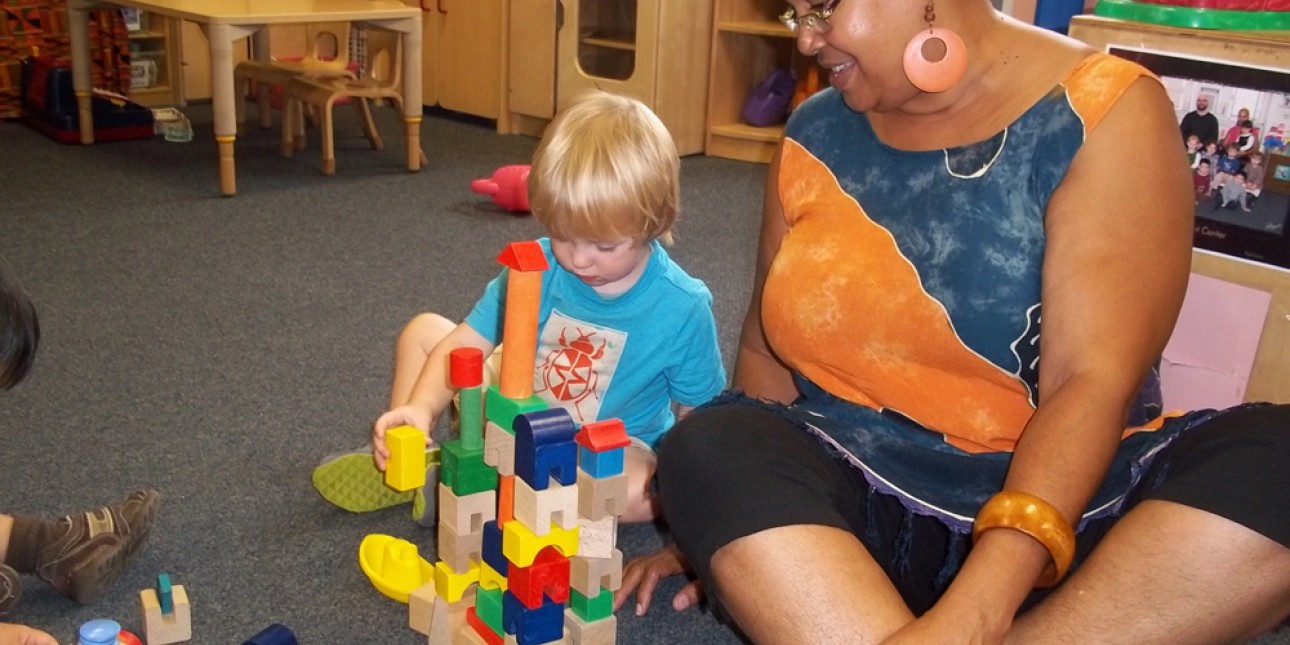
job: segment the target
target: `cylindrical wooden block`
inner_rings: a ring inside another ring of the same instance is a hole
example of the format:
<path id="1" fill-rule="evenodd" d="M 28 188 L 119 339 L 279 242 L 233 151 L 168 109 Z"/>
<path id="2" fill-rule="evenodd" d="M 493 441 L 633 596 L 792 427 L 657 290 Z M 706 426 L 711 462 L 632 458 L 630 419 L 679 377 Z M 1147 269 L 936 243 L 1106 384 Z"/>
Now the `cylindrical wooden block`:
<path id="1" fill-rule="evenodd" d="M 468 388 L 482 385 L 483 362 L 483 355 L 481 350 L 475 347 L 461 347 L 451 351 L 449 359 L 450 381 L 454 388 Z"/>
<path id="2" fill-rule="evenodd" d="M 522 271 L 511 269 L 508 273 L 505 318 L 503 329 L 506 350 L 502 354 L 502 365 L 499 390 L 503 396 L 514 399 L 525 399 L 533 394 L 533 378 L 541 291 L 542 271 Z"/>

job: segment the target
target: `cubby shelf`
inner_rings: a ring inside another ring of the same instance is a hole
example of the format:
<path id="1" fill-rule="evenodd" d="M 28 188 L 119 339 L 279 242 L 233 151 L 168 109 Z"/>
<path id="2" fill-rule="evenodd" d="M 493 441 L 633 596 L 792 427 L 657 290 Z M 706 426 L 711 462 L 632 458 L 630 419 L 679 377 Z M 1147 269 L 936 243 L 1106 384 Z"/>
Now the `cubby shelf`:
<path id="1" fill-rule="evenodd" d="M 785 5 L 780 0 L 716 0 L 714 16 L 705 151 L 707 155 L 756 162 L 769 162 L 783 130 L 782 126 L 754 127 L 742 121 L 740 113 L 751 89 L 775 69 L 793 66 L 796 55 L 794 34 L 776 18 Z"/>
<path id="2" fill-rule="evenodd" d="M 132 78 L 142 78 L 145 85 L 136 85 L 133 81 L 129 93 L 132 100 L 146 106 L 172 106 L 184 104 L 178 76 L 182 67 L 179 62 L 180 44 L 175 20 L 139 10 L 139 28 L 129 31 L 132 68 Z"/>

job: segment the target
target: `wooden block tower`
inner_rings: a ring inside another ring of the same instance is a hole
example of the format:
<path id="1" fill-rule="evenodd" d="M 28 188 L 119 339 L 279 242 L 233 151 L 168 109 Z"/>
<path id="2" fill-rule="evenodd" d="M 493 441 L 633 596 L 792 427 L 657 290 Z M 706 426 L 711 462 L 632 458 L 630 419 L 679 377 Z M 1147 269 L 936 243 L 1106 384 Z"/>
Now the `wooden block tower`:
<path id="1" fill-rule="evenodd" d="M 476 350 L 460 350 L 450 358 L 451 381 L 461 391 L 461 438 L 443 446 L 439 510 L 439 561 L 436 566 L 436 597 L 429 638 L 432 645 L 473 643 L 533 645 L 560 642 L 584 645 L 609 645 L 615 642 L 616 624 L 612 611 L 612 592 L 621 584 L 622 554 L 614 547 L 616 519 L 625 506 L 626 490 L 621 454 L 628 441 L 620 421 L 578 427 L 565 409 L 551 408 L 532 392 L 542 274 L 549 266 L 538 242 L 522 242 L 509 245 L 497 259 L 508 268 L 501 376 L 483 395 L 483 418 L 478 415 L 483 356 Z M 579 469 L 580 451 L 586 464 Z"/>

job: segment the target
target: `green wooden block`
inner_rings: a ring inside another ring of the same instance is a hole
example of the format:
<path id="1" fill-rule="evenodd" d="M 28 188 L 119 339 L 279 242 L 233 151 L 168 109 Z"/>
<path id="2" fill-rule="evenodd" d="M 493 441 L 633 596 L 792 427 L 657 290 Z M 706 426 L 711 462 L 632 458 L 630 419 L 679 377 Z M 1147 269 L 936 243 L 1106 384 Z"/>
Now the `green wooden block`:
<path id="1" fill-rule="evenodd" d="M 502 395 L 497 385 L 491 385 L 488 389 L 485 396 L 485 416 L 487 420 L 501 427 L 513 435 L 513 422 L 515 417 L 523 413 L 545 410 L 549 407 L 546 402 L 536 395 L 531 395 L 525 399 L 512 399 Z"/>
<path id="2" fill-rule="evenodd" d="M 504 635 L 503 612 L 503 591 L 499 588 L 492 589 L 479 587 L 476 594 L 476 614 L 478 618 L 492 629 L 494 633 L 500 636 Z"/>
<path id="3" fill-rule="evenodd" d="M 613 615 L 613 593 L 601 586 L 600 592 L 597 596 L 590 598 L 583 595 L 575 589 L 570 588 L 570 606 L 578 617 L 587 622 L 592 622 L 604 619 Z"/>
<path id="4" fill-rule="evenodd" d="M 468 450 L 482 450 L 483 446 L 482 392 L 481 388 L 477 387 L 464 388 L 459 391 L 460 411 L 460 437 L 464 448 Z"/>
<path id="5" fill-rule="evenodd" d="M 459 497 L 479 492 L 496 489 L 498 485 L 498 477 L 496 469 L 483 461 L 483 452 L 482 447 L 476 450 L 467 450 L 459 439 L 444 443 L 440 452 L 440 478 L 442 483 L 447 486 Z"/>

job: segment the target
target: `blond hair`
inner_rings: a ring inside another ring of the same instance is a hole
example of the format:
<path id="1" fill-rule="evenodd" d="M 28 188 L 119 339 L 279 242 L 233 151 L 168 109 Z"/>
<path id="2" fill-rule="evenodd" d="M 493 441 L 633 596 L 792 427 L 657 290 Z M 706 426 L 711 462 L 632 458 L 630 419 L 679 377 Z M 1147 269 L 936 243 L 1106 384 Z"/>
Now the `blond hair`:
<path id="1" fill-rule="evenodd" d="M 679 198 L 679 157 L 670 134 L 655 114 L 639 100 L 594 90 L 580 96 L 557 115 L 547 129 L 533 159 L 528 182 L 530 208 L 536 219 L 555 237 L 607 242 L 629 238 L 635 241 L 659 239 L 665 244 L 671 241 L 671 229 L 677 217 Z"/>

